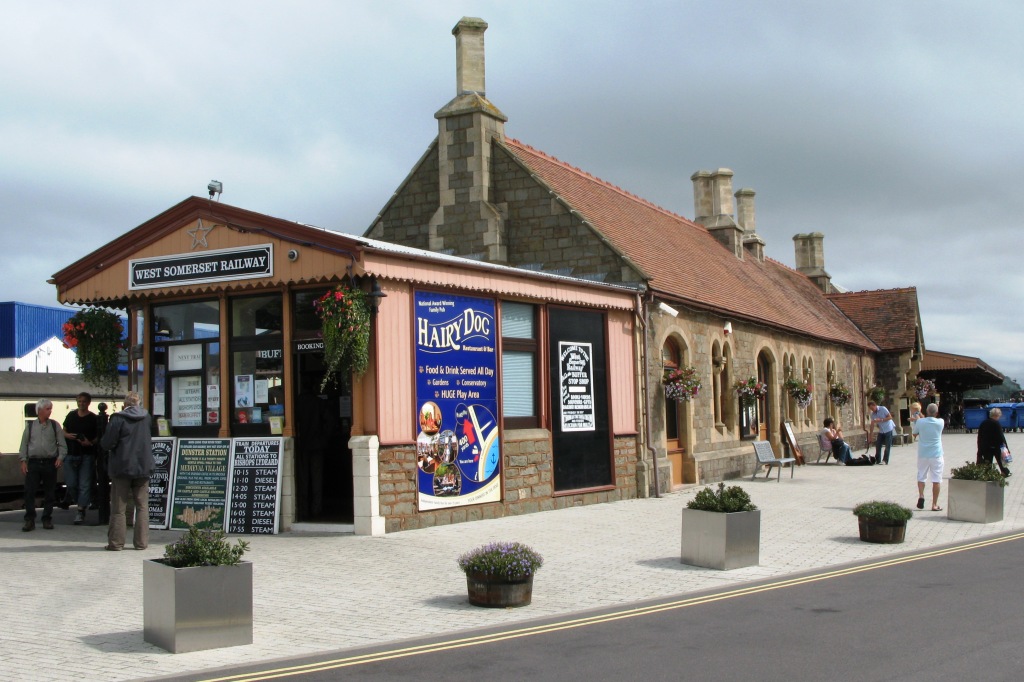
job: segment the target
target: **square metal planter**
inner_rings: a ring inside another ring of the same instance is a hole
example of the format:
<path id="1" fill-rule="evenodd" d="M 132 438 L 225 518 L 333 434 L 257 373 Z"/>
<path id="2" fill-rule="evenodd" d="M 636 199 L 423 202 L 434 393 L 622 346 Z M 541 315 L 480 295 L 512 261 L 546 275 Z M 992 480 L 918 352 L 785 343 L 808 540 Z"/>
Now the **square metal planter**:
<path id="1" fill-rule="evenodd" d="M 728 513 L 712 512 L 682 508 L 681 562 L 691 565 L 722 570 L 730 570 L 759 564 L 760 511 Z"/>
<path id="2" fill-rule="evenodd" d="M 208 566 L 184 568 L 174 568 L 154 560 L 146 560 L 143 567 L 144 617 L 144 640 L 174 653 L 178 653 L 249 644 L 253 641 L 252 563 L 244 561 L 235 566 Z"/>
<path id="3" fill-rule="evenodd" d="M 1003 520 L 1004 514 L 1004 489 L 994 482 L 950 479 L 948 487 L 947 514 L 948 519 L 980 523 L 991 523 Z"/>

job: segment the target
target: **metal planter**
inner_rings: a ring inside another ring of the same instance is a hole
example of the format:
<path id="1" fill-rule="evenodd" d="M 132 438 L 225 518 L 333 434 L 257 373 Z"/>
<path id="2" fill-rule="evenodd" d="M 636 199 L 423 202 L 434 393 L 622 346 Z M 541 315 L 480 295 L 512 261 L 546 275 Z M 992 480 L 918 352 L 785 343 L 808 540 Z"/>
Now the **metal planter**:
<path id="1" fill-rule="evenodd" d="M 949 519 L 979 523 L 991 523 L 1003 520 L 1004 514 L 1004 489 L 994 482 L 950 479 L 948 487 L 947 515 Z"/>
<path id="2" fill-rule="evenodd" d="M 183 568 L 173 568 L 155 560 L 146 560 L 143 567 L 144 619 L 144 640 L 174 653 L 178 653 L 249 644 L 253 642 L 253 571 L 251 562 L 242 562 L 235 566 L 210 566 Z"/>
<path id="3" fill-rule="evenodd" d="M 759 564 L 760 511 L 728 513 L 712 512 L 682 508 L 681 563 L 720 570 L 730 570 Z"/>

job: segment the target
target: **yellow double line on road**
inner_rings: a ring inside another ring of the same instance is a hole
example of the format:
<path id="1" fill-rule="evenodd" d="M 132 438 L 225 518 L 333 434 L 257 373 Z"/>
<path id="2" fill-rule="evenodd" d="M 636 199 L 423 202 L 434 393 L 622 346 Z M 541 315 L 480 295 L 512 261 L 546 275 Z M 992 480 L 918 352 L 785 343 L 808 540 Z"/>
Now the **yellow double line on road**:
<path id="1" fill-rule="evenodd" d="M 605 623 L 678 609 L 820 581 L 981 548 L 1024 538 L 1024 531 L 961 545 L 923 552 L 830 571 L 722 592 L 592 616 L 572 619 L 544 625 L 519 628 L 492 634 L 469 637 L 432 644 L 414 646 L 308 664 L 208 679 L 203 682 L 251 682 L 325 671 L 412 656 L 474 646 Z"/>

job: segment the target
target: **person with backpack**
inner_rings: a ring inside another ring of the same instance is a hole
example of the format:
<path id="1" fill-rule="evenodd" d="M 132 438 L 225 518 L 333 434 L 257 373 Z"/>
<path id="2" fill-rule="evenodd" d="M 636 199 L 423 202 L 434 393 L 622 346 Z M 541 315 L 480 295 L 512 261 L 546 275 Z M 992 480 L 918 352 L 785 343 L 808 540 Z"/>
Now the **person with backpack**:
<path id="1" fill-rule="evenodd" d="M 51 401 L 44 398 L 36 402 L 36 419 L 26 423 L 19 450 L 22 473 L 25 477 L 24 520 L 23 532 L 33 531 L 35 527 L 36 510 L 35 506 L 36 496 L 41 482 L 43 487 L 44 501 L 42 519 L 43 529 L 54 529 L 52 517 L 57 479 L 57 474 L 67 454 L 67 446 L 63 430 L 55 420 L 50 419 L 53 405 Z"/>

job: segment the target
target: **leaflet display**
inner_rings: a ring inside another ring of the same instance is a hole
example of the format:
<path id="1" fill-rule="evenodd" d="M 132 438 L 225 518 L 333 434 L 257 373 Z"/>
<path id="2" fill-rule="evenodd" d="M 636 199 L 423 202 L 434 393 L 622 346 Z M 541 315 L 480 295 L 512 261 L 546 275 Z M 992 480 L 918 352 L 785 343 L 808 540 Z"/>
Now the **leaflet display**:
<path id="1" fill-rule="evenodd" d="M 169 505 L 171 482 L 171 472 L 173 471 L 175 438 L 171 437 L 159 437 L 152 439 L 151 451 L 154 459 L 154 468 L 149 481 L 149 526 L 153 529 L 167 529 L 169 521 Z"/>

